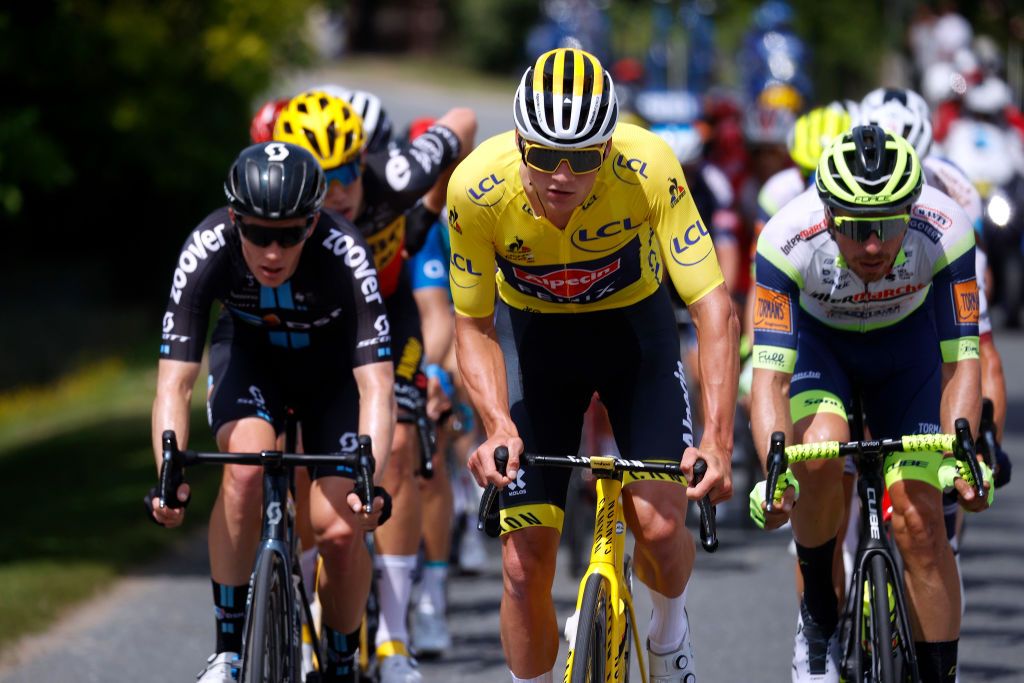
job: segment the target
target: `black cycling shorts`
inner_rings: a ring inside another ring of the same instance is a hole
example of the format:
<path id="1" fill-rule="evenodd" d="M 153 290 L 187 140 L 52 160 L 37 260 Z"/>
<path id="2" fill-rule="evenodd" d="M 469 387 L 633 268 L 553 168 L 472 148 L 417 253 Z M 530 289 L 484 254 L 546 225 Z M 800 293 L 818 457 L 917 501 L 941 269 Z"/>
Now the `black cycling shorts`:
<path id="1" fill-rule="evenodd" d="M 207 400 L 208 419 L 214 434 L 227 423 L 247 417 L 262 418 L 273 425 L 278 436 L 284 432 L 286 406 L 294 409 L 301 425 L 303 451 L 310 453 L 348 453 L 357 451 L 359 395 L 351 364 L 337 360 L 349 358 L 347 353 L 332 354 L 274 347 L 247 334 L 234 335 L 232 319 L 224 315 L 217 325 L 211 342 Z M 334 467 L 310 468 L 312 478 L 339 474 Z"/>
<path id="2" fill-rule="evenodd" d="M 692 422 L 679 348 L 679 337 L 669 297 L 661 287 L 654 294 L 630 306 L 604 311 L 567 314 L 526 312 L 497 302 L 496 328 L 506 364 L 511 414 L 528 453 L 551 455 L 578 454 L 584 416 L 595 391 L 607 409 L 621 458 L 653 462 L 679 462 L 686 447 L 693 444 Z M 529 526 L 562 527 L 570 468 L 538 467 L 520 469 L 517 478 L 500 493 L 502 534 Z M 664 476 L 625 475 L 624 483 Z M 686 486 L 681 473 L 675 483 Z"/>

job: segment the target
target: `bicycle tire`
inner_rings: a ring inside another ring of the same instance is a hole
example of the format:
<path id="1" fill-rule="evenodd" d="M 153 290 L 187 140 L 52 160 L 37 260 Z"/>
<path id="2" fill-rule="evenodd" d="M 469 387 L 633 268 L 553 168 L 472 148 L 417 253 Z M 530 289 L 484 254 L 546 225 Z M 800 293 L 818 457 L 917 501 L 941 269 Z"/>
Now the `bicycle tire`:
<path id="1" fill-rule="evenodd" d="M 290 587 L 281 557 L 275 552 L 260 552 L 252 583 L 250 604 L 245 626 L 241 662 L 240 683 L 279 683 L 287 681 L 298 683 L 294 670 L 291 636 L 292 630 L 288 624 L 286 594 Z"/>
<path id="2" fill-rule="evenodd" d="M 569 683 L 604 683 L 606 675 L 606 650 L 609 637 L 609 626 L 610 590 L 606 579 L 601 574 L 591 574 L 586 581 L 580 611 L 572 657 L 571 670 L 568 677 Z"/>
<path id="3" fill-rule="evenodd" d="M 894 656 L 892 641 L 893 632 L 889 604 L 889 572 L 885 557 L 877 553 L 870 561 L 870 578 L 871 590 L 870 601 L 871 611 L 873 672 L 877 673 L 880 683 L 898 683 L 896 662 Z"/>

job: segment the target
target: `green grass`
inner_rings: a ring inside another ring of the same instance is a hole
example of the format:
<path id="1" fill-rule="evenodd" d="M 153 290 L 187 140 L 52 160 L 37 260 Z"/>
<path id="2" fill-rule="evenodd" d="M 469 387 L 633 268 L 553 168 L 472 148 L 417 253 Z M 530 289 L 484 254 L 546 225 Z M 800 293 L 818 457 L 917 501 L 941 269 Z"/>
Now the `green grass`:
<path id="1" fill-rule="evenodd" d="M 54 386 L 0 397 L 0 481 L 4 482 L 4 507 L 8 521 L 0 540 L 0 648 L 23 635 L 43 630 L 68 607 L 97 593 L 127 569 L 155 559 L 168 545 L 204 523 L 215 494 L 217 473 L 213 467 L 189 473 L 194 492 L 189 516 L 182 530 L 163 530 L 145 519 L 140 499 L 157 479 L 150 444 L 150 410 L 156 377 L 153 366 L 135 370 L 116 363 L 98 365 Z M 193 448 L 213 448 L 200 402 L 192 407 Z"/>

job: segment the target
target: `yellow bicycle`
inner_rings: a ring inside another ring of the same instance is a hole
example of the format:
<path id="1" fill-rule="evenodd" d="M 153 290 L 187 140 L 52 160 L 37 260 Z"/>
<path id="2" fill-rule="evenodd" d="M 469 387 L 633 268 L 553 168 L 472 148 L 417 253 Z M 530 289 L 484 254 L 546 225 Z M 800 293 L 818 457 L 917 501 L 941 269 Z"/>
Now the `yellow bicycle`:
<path id="1" fill-rule="evenodd" d="M 552 466 L 590 469 L 596 479 L 596 503 L 594 533 L 590 562 L 581 580 L 577 600 L 577 628 L 568 656 L 563 681 L 567 683 L 624 683 L 628 681 L 632 646 L 641 651 L 633 606 L 631 560 L 625 549 L 625 523 L 621 494 L 624 473 L 629 472 L 642 479 L 685 481 L 677 463 L 647 463 L 608 456 L 550 456 L 523 454 L 520 461 L 528 466 Z M 499 490 L 489 484 L 481 501 L 478 528 L 496 538 L 502 531 L 497 506 Z M 700 536 L 703 547 L 709 552 L 717 551 L 718 543 L 714 508 L 706 495 L 698 504 L 700 509 Z M 504 473 L 508 458 L 507 448 L 499 447 L 494 456 L 499 471 Z M 706 472 L 706 463 L 699 458 L 694 468 L 696 484 Z M 642 682 L 648 680 L 642 656 L 639 661 Z"/>

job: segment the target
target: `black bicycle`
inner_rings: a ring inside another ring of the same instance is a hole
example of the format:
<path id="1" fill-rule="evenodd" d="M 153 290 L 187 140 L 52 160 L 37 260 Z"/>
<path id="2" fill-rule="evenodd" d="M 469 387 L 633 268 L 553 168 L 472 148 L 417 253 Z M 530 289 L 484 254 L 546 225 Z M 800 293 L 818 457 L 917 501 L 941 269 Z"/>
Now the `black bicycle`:
<path id="1" fill-rule="evenodd" d="M 427 415 L 425 403 L 421 403 L 413 413 L 409 413 L 400 411 L 397 419 L 398 423 L 415 425 L 420 445 L 420 465 L 418 475 L 425 479 L 432 479 L 434 475 L 433 457 L 437 449 L 437 436 L 436 425 Z"/>
<path id="2" fill-rule="evenodd" d="M 967 419 L 955 420 L 955 435 L 939 434 L 908 435 L 899 439 L 859 440 L 843 443 L 835 441 L 785 446 L 783 432 L 773 432 L 767 464 L 768 474 L 766 491 L 773 492 L 789 463 L 851 456 L 856 464 L 861 512 L 860 534 L 845 604 L 839 625 L 839 637 L 842 656 L 840 671 L 843 679 L 850 682 L 915 683 L 920 680 L 901 571 L 887 529 L 883 523 L 881 505 L 885 490 L 883 466 L 886 455 L 897 452 L 910 453 L 952 450 L 957 460 L 965 464 L 979 496 L 984 497 L 983 479 Z M 858 419 L 852 419 L 851 430 L 856 436 L 864 436 Z M 770 512 L 779 500 L 769 500 L 766 506 Z"/>
<path id="3" fill-rule="evenodd" d="M 258 453 L 207 453 L 178 449 L 175 431 L 167 430 L 162 435 L 163 460 L 158 493 L 169 507 L 182 507 L 175 494 L 184 479 L 184 468 L 202 464 L 260 465 L 263 469 L 263 511 L 260 543 L 250 581 L 243 634 L 239 682 L 244 683 L 318 683 L 324 663 L 317 637 L 312 639 L 315 659 L 320 669 L 302 677 L 302 623 L 313 624 L 309 596 L 303 581 L 300 566 L 293 499 L 295 466 L 327 466 L 338 468 L 338 474 L 355 480 L 357 493 L 367 513 L 371 512 L 375 488 L 373 484 L 374 465 L 370 436 L 358 436 L 358 452 L 347 454 L 300 454 L 269 450 Z M 286 442 L 294 449 L 294 433 Z"/>

